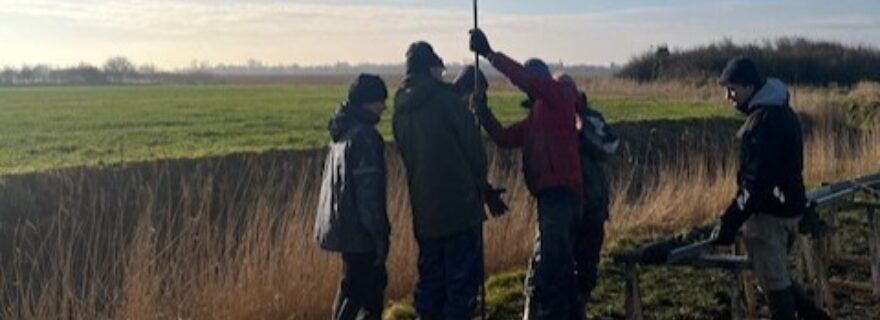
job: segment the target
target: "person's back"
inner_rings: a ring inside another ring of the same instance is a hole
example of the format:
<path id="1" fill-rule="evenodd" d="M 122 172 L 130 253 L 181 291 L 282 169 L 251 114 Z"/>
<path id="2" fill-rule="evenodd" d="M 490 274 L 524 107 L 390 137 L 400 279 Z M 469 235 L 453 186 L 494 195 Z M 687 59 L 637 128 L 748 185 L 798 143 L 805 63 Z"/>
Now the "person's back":
<path id="1" fill-rule="evenodd" d="M 450 85 L 441 82 L 427 75 L 414 75 L 407 78 L 395 97 L 393 125 L 394 136 L 406 167 L 413 208 L 416 234 L 428 237 L 442 236 L 479 223 L 483 218 L 482 200 L 479 191 L 485 179 L 479 180 L 478 176 L 485 176 L 486 168 L 485 156 L 477 129 L 473 124 L 473 119 Z M 474 127 L 468 130 L 465 125 Z"/>
<path id="2" fill-rule="evenodd" d="M 418 42 L 411 45 L 407 53 L 407 76 L 394 98 L 393 133 L 405 167 L 413 216 L 414 234 L 419 247 L 418 268 L 419 273 L 414 300 L 416 312 L 421 319 L 465 319 L 471 316 L 476 305 L 476 298 L 482 279 L 482 224 L 484 217 L 482 194 L 486 186 L 487 161 L 479 130 L 472 115 L 451 86 L 440 80 L 443 68 L 442 61 L 427 43 Z"/>

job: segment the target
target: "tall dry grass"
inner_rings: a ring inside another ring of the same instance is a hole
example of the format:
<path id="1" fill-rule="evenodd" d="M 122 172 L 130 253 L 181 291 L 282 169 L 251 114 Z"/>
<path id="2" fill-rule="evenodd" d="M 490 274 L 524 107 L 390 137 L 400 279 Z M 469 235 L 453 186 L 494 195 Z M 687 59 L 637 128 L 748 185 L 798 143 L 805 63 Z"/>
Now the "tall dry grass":
<path id="1" fill-rule="evenodd" d="M 18 195 L 30 195 L 22 209 L 25 216 L 12 227 L 14 243 L 0 257 L 0 307 L 1 319 L 305 319 L 326 318 L 338 281 L 338 257 L 318 250 L 311 240 L 321 162 L 321 153 L 297 158 L 277 157 L 268 160 L 256 156 L 234 161 L 204 161 L 179 168 L 167 163 L 148 164 L 131 170 L 68 170 L 35 177 Z M 638 147 L 624 148 L 624 154 L 614 160 L 612 218 L 609 225 L 610 240 L 675 231 L 712 220 L 734 192 L 733 144 L 698 135 L 726 134 L 708 126 L 692 133 L 693 139 L 679 139 L 678 133 L 650 138 Z M 806 178 L 812 184 L 880 170 L 880 132 L 840 131 L 836 111 L 829 111 L 824 102 L 806 103 L 802 113 L 812 119 L 806 149 Z M 532 246 L 535 225 L 534 202 L 524 187 L 517 153 L 490 149 L 491 180 L 510 189 L 506 198 L 512 210 L 508 216 L 486 222 L 486 259 L 489 272 L 524 266 Z M 407 297 L 414 283 L 416 254 L 402 165 L 393 150 L 389 150 L 389 214 L 393 225 L 391 254 L 388 261 L 391 298 Z"/>

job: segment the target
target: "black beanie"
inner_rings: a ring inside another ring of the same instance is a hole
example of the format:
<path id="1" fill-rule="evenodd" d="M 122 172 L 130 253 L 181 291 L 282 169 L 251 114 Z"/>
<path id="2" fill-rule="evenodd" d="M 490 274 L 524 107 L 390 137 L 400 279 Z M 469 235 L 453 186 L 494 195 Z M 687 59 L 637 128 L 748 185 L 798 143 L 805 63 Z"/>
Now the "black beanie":
<path id="1" fill-rule="evenodd" d="M 468 65 L 462 69 L 454 81 L 453 84 L 459 94 L 472 93 L 474 89 L 475 72 L 477 72 L 477 76 L 479 80 L 480 91 L 486 91 L 489 86 L 486 78 L 482 71 L 478 70 L 472 65 Z"/>
<path id="2" fill-rule="evenodd" d="M 431 45 L 423 41 L 419 41 L 410 45 L 406 53 L 406 62 L 407 74 L 425 73 L 429 73 L 432 67 L 444 67 L 444 63 L 440 57 L 436 55 Z"/>
<path id="3" fill-rule="evenodd" d="M 746 57 L 739 57 L 730 60 L 723 71 L 719 81 L 721 85 L 733 84 L 742 85 L 750 85 L 755 86 L 760 84 L 762 80 L 753 61 Z"/>
<path id="4" fill-rule="evenodd" d="M 545 62 L 540 59 L 536 58 L 531 58 L 524 63 L 524 67 L 531 72 L 536 75 L 543 77 L 548 78 L 552 77 L 551 71 Z"/>
<path id="5" fill-rule="evenodd" d="M 360 105 L 377 102 L 384 101 L 388 95 L 385 83 L 380 77 L 372 74 L 360 74 L 350 86 L 348 94 L 348 100 L 351 105 Z"/>

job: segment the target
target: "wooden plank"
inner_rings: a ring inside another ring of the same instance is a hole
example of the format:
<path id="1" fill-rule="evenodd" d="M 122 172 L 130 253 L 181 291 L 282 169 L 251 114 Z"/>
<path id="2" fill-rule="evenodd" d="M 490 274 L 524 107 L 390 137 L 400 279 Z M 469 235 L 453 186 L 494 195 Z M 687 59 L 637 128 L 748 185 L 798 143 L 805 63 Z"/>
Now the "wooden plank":
<path id="1" fill-rule="evenodd" d="M 829 261 L 835 265 L 847 266 L 848 265 L 856 265 L 864 267 L 868 267 L 872 264 L 871 258 L 863 256 L 849 255 L 840 255 L 834 258 Z"/>
<path id="2" fill-rule="evenodd" d="M 746 304 L 747 310 L 748 319 L 754 319 L 758 318 L 758 308 L 756 287 L 754 274 L 750 271 L 743 271 L 744 281 L 744 296 Z"/>
<path id="3" fill-rule="evenodd" d="M 829 284 L 835 288 L 847 291 L 851 293 L 873 293 L 873 288 L 872 284 L 847 280 L 838 278 L 833 278 L 829 280 Z"/>
<path id="4" fill-rule="evenodd" d="M 745 288 L 743 272 L 742 268 L 734 268 L 729 270 L 731 270 L 734 276 L 734 281 L 731 290 L 731 318 L 734 320 L 748 319 L 745 295 Z M 724 261 L 732 261 L 741 256 L 742 253 L 745 252 L 744 245 L 744 241 L 742 237 L 738 237 L 734 244 L 730 249 L 730 255 L 717 256 Z M 734 266 L 735 263 L 725 262 Z M 710 262 L 713 257 L 708 257 Z"/>
<path id="5" fill-rule="evenodd" d="M 696 259 L 710 251 L 714 247 L 712 239 L 701 241 L 675 249 L 670 252 L 667 258 L 667 264 L 683 263 L 690 260 Z"/>
<path id="6" fill-rule="evenodd" d="M 640 291 L 638 272 L 637 266 L 633 263 L 625 263 L 624 270 L 626 285 L 626 295 L 625 299 L 626 315 L 626 320 L 643 320 L 643 316 Z"/>
<path id="7" fill-rule="evenodd" d="M 831 286 L 828 281 L 827 271 L 825 259 L 828 237 L 818 237 L 813 245 L 813 258 L 815 277 L 816 282 L 814 288 L 816 296 L 816 301 L 820 302 L 825 309 L 834 317 L 836 303 Z"/>
<path id="8" fill-rule="evenodd" d="M 744 291 L 743 270 L 733 270 L 735 280 L 731 289 L 731 318 L 734 320 L 742 320 L 747 319 L 747 308 L 744 296 L 745 295 Z"/>
<path id="9" fill-rule="evenodd" d="M 716 268 L 734 271 L 739 270 L 745 270 L 752 269 L 752 264 L 747 256 L 739 255 L 706 255 L 692 262 L 692 266 L 706 268 Z"/>
<path id="10" fill-rule="evenodd" d="M 801 255 L 803 262 L 804 268 L 803 266 L 804 278 L 804 283 L 808 283 L 812 286 L 815 287 L 817 283 L 817 270 L 816 272 L 817 265 L 814 257 L 815 253 L 813 249 L 813 245 L 812 241 L 809 237 L 805 236 L 799 236 L 799 247 L 801 251 Z"/>
<path id="11" fill-rule="evenodd" d="M 826 222 L 830 224 L 829 225 L 830 229 L 832 230 L 829 236 L 830 238 L 831 252 L 830 250 L 828 259 L 836 259 L 843 254 L 840 235 L 837 231 L 836 226 L 836 222 L 833 215 L 829 215 Z"/>
<path id="12" fill-rule="evenodd" d="M 813 276 L 812 271 L 812 267 L 810 267 L 810 256 L 809 250 L 804 250 L 805 246 L 804 241 L 806 241 L 806 236 L 799 235 L 794 249 L 798 251 L 795 261 L 795 271 L 792 275 L 793 279 L 796 279 L 800 283 L 808 284 L 812 282 Z"/>
<path id="13" fill-rule="evenodd" d="M 869 207 L 868 210 L 870 230 L 869 236 L 870 258 L 870 262 L 872 278 L 873 294 L 878 297 L 880 297 L 880 211 L 873 207 Z"/>

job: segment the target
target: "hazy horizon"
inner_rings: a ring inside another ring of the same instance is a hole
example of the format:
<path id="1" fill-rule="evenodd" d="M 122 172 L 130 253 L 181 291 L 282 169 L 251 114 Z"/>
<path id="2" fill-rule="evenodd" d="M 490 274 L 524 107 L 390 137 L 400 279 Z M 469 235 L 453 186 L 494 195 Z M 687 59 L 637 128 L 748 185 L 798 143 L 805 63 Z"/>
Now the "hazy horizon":
<path id="1" fill-rule="evenodd" d="M 467 49 L 467 31 L 472 25 L 471 1 L 453 0 L 422 1 L 408 0 L 357 1 L 353 0 L 245 0 L 162 0 L 140 1 L 118 0 L 0 0 L 0 66 L 36 65 L 69 66 L 83 62 L 98 66 L 111 56 L 124 56 L 139 64 L 152 64 L 164 70 L 187 68 L 195 60 L 218 64 L 242 65 L 252 58 L 269 65 L 320 66 L 344 61 L 351 64 L 399 64 L 409 43 L 420 39 L 432 42 L 440 55 L 450 62 L 466 63 L 473 58 Z M 807 0 L 756 1 L 673 0 L 593 1 L 560 0 L 541 2 L 522 0 L 482 0 L 481 5 L 481 27 L 487 32 L 494 47 L 519 59 L 535 56 L 569 65 L 618 65 L 658 44 L 666 44 L 671 48 L 687 48 L 727 39 L 740 43 L 795 36 L 840 42 L 849 45 L 880 46 L 880 0 L 846 0 L 831 2 Z"/>

